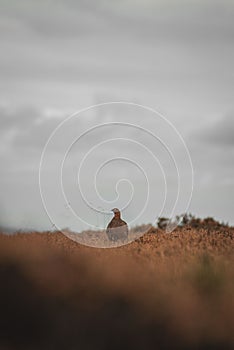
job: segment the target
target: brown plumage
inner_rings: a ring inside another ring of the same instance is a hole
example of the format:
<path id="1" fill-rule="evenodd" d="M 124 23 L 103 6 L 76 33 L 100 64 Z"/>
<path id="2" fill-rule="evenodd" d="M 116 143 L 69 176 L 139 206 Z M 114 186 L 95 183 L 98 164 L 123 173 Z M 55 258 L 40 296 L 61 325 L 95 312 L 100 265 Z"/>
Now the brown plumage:
<path id="1" fill-rule="evenodd" d="M 115 208 L 111 210 L 114 212 L 114 216 L 108 225 L 106 231 L 108 238 L 113 241 L 122 240 L 124 240 L 128 238 L 128 226 L 126 222 L 121 219 L 121 214 L 119 210 L 120 209 Z"/>

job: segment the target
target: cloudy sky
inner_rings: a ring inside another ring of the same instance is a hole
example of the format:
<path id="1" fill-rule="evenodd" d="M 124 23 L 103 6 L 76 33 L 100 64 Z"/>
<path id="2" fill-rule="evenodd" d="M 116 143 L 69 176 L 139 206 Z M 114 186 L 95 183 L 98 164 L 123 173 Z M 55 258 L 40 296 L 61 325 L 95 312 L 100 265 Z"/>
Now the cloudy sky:
<path id="1" fill-rule="evenodd" d="M 0 224 L 6 227 L 19 228 L 51 229 L 51 224 L 42 203 L 38 181 L 38 172 L 41 155 L 46 142 L 55 128 L 69 116 L 79 110 L 93 105 L 110 101 L 129 101 L 156 109 L 173 124 L 185 140 L 192 159 L 194 170 L 194 189 L 189 211 L 200 216 L 211 216 L 234 224 L 234 99 L 234 1 L 132 0 L 100 0 L 96 1 L 86 0 L 20 0 L 0 0 L 0 135 L 1 186 L 0 213 Z M 108 109 L 97 109 L 83 115 L 72 124 L 60 130 L 54 143 L 47 151 L 49 165 L 44 169 L 43 182 L 44 190 L 48 196 L 49 206 L 54 206 L 55 216 L 62 227 L 70 227 L 80 230 L 86 228 L 87 224 L 76 224 L 74 216 L 69 215 L 70 205 L 85 216 L 85 207 L 81 209 L 82 194 L 78 191 L 77 175 L 79 166 L 87 152 L 98 143 L 103 142 L 111 135 L 115 137 L 123 136 L 147 144 L 147 135 L 142 136 L 139 131 L 118 128 L 102 130 L 100 134 L 89 134 L 84 142 L 73 148 L 65 165 L 64 185 L 68 198 L 68 207 L 63 210 L 56 197 L 54 164 L 61 164 L 61 158 L 64 148 L 86 128 L 108 121 L 119 121 L 119 117 L 137 124 L 144 119 L 143 127 L 149 127 L 151 115 L 147 115 L 141 110 L 135 110 L 128 107 L 118 110 L 115 105 Z M 140 177 L 143 173 L 132 167 L 133 163 L 120 160 L 117 167 L 113 161 L 106 172 L 99 175 L 99 192 L 115 206 L 126 206 L 133 190 L 129 184 L 123 190 L 122 202 L 114 201 L 113 189 L 119 178 L 131 178 L 140 191 L 125 214 L 125 218 L 131 221 L 139 210 L 141 201 L 145 201 L 146 190 Z M 122 157 L 148 159 L 143 153 L 119 142 L 111 145 L 101 144 L 104 148 L 91 159 L 93 174 L 101 164 L 115 157 Z M 153 169 L 150 160 L 142 165 L 153 177 L 150 189 L 151 193 L 155 190 L 155 215 L 152 211 L 154 204 L 152 199 L 150 210 L 135 223 L 146 222 L 157 214 L 163 197 L 162 177 L 158 176 L 160 167 Z M 174 170 L 167 163 L 161 149 L 150 140 L 148 146 L 160 159 L 168 180 L 169 201 L 175 194 L 176 182 L 170 181 Z M 88 166 L 80 180 L 83 185 L 85 194 L 98 208 L 108 210 L 108 203 L 96 203 L 89 190 L 93 179 L 89 178 L 90 170 Z M 169 130 L 162 128 L 162 138 L 179 152 L 178 163 L 185 157 Z M 86 220 L 92 225 L 105 225 L 110 216 L 96 215 L 87 214 Z M 189 174 L 185 170 L 182 180 L 185 193 Z M 184 208 L 181 203 L 174 214 L 180 214 Z"/>

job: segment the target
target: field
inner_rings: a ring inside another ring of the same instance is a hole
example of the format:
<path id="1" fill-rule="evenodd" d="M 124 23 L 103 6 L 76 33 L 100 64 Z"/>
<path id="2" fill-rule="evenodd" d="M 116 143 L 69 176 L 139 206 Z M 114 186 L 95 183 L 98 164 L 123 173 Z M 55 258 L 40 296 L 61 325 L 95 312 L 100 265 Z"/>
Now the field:
<path id="1" fill-rule="evenodd" d="M 60 232 L 28 233 L 20 233 L 13 235 L 0 234 L 0 308 L 1 312 L 0 325 L 0 349 L 44 349 L 68 349 L 121 349 L 125 348 L 144 349 L 234 349 L 234 229 L 223 226 L 218 227 L 194 228 L 187 226 L 166 234 L 163 230 L 151 228 L 148 233 L 134 242 L 122 247 L 106 249 L 86 247 L 70 240 Z"/>

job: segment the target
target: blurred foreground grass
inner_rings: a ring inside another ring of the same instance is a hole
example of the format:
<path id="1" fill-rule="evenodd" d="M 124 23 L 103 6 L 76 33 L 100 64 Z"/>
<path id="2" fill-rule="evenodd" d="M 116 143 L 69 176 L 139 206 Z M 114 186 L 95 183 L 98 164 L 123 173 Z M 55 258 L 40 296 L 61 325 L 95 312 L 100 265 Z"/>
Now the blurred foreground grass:
<path id="1" fill-rule="evenodd" d="M 47 233 L 20 233 L 12 236 L 0 235 L 0 349 L 67 349 L 121 349 L 127 347 L 138 349 L 234 349 L 234 228 L 227 228 L 210 230 L 185 228 L 178 228 L 172 233 L 168 234 L 152 228 L 145 236 L 126 246 L 112 249 L 104 249 L 88 248 L 70 240 L 59 232 Z"/>

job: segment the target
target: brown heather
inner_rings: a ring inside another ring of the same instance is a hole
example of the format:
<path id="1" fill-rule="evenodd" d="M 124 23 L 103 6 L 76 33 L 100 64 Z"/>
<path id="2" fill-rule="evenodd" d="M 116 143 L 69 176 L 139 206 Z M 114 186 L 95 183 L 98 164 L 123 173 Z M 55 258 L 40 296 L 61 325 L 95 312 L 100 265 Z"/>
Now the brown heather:
<path id="1" fill-rule="evenodd" d="M 226 226 L 200 225 L 197 228 L 186 226 L 168 234 L 161 230 L 151 227 L 145 235 L 134 242 L 122 247 L 107 249 L 85 247 L 69 239 L 60 232 L 28 233 L 20 233 L 13 235 L 0 235 L 0 271 L 1 275 L 0 298 L 0 349 L 56 349 L 117 349 L 129 348 L 143 349 L 234 349 L 234 229 Z M 95 238 L 97 233 L 85 232 L 90 235 Z"/>

